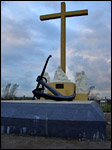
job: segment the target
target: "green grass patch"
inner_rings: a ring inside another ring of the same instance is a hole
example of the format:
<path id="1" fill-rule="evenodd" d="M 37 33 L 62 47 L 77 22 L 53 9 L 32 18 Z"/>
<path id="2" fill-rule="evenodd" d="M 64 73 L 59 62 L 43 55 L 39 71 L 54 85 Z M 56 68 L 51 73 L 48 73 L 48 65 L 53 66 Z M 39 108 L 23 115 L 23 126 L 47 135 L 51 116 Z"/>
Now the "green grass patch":
<path id="1" fill-rule="evenodd" d="M 111 104 L 106 104 L 105 106 L 101 106 L 104 113 L 105 112 L 111 112 Z"/>

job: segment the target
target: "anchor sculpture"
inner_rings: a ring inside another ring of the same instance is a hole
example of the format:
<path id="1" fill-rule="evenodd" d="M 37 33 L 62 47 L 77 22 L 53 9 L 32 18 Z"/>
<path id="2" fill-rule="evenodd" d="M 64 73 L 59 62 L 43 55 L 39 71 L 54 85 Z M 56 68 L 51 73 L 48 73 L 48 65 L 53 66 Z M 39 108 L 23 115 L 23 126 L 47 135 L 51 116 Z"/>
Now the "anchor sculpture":
<path id="1" fill-rule="evenodd" d="M 37 77 L 37 80 L 36 80 L 38 83 L 36 87 L 37 88 L 32 91 L 32 92 L 34 96 L 33 95 L 33 99 L 34 101 L 35 97 L 38 99 L 40 99 L 42 97 L 46 99 L 54 100 L 59 101 L 71 101 L 75 98 L 76 94 L 75 89 L 73 94 L 69 96 L 65 96 L 61 94 L 61 93 L 57 91 L 52 87 L 48 84 L 47 83 L 47 79 L 43 76 L 45 72 L 46 67 L 50 58 L 51 57 L 53 56 L 49 55 L 49 57 L 47 59 L 43 69 L 41 75 Z M 55 95 L 44 93 L 45 87 L 51 92 Z M 41 83 L 42 87 L 40 89 L 39 87 Z"/>

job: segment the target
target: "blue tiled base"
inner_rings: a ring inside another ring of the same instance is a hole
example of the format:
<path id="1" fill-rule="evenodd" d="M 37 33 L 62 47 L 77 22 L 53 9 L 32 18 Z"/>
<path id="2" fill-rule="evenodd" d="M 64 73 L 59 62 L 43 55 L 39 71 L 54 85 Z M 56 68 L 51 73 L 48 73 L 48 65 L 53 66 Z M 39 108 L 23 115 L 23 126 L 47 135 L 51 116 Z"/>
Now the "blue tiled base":
<path id="1" fill-rule="evenodd" d="M 106 124 L 104 115 L 102 110 L 100 106 L 95 102 L 65 102 L 59 102 L 61 103 L 56 102 L 50 103 L 46 101 L 45 103 L 37 102 L 39 103 L 27 102 L 28 103 L 22 102 L 23 103 L 17 102 L 1 102 L 1 132 L 3 133 L 12 134 L 10 133 L 17 134 L 23 134 L 32 135 L 60 137 L 70 138 L 83 139 L 83 138 L 88 139 L 105 139 L 106 137 Z"/>

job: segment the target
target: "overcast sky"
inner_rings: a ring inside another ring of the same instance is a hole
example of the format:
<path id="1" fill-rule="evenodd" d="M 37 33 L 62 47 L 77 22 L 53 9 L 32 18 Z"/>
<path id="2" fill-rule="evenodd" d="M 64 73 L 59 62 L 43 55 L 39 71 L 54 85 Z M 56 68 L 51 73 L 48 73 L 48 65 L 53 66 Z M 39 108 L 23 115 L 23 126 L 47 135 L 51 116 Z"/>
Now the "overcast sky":
<path id="1" fill-rule="evenodd" d="M 50 76 L 50 81 L 52 82 L 56 69 L 60 66 L 60 19 L 56 19 L 44 21 L 40 21 L 40 15 L 59 13 L 61 10 L 61 1 L 7 1 L 2 3 L 1 10 L 1 88 L 3 88 L 9 83 L 15 84 L 15 83 L 19 84 L 17 96 L 32 96 L 32 91 L 36 86 L 36 78 L 40 74 L 47 58 L 51 53 L 52 57 L 49 61 L 48 65 L 46 69 Z M 111 98 L 111 1 L 66 1 L 66 11 L 72 11 L 79 10 L 88 9 L 88 15 L 84 16 L 76 17 L 71 17 L 66 19 L 66 73 L 69 79 L 73 82 L 75 82 L 75 76 L 76 72 L 85 71 L 87 78 L 88 84 L 88 88 L 93 85 L 94 85 L 97 92 L 100 93 L 100 97 L 104 97 Z"/>

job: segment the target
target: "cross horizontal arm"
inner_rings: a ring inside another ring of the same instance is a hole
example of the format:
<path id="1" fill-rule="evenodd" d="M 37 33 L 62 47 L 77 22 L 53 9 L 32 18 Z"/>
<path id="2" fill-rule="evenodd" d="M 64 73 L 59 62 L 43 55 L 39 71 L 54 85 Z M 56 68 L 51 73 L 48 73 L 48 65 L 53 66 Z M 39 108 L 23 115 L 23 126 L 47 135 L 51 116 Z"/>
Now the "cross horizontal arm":
<path id="1" fill-rule="evenodd" d="M 88 15 L 88 10 L 86 8 L 85 10 L 73 11 L 65 12 L 65 17 L 73 17 L 77 16 Z"/>
<path id="2" fill-rule="evenodd" d="M 61 13 L 56 13 L 54 14 L 42 15 L 40 16 L 40 20 L 43 21 L 43 20 L 56 19 L 61 17 Z"/>

